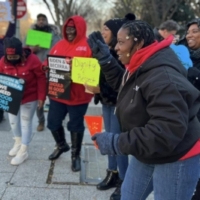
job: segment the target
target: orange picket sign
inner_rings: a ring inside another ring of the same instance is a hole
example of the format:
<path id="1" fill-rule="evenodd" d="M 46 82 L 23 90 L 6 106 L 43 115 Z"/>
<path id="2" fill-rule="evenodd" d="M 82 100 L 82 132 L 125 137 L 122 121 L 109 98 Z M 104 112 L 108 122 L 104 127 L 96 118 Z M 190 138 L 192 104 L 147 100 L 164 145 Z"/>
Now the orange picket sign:
<path id="1" fill-rule="evenodd" d="M 92 136 L 97 133 L 101 133 L 102 132 L 103 118 L 102 116 L 86 116 L 84 117 L 89 130 L 91 136 Z M 95 141 L 94 143 L 95 147 L 98 148 L 97 144 L 96 143 Z"/>

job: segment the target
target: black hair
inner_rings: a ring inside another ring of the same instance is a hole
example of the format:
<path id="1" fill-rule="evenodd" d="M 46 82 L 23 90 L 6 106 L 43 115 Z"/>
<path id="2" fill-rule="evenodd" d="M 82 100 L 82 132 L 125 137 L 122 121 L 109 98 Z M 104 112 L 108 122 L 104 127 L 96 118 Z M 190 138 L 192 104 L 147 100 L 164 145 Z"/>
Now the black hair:
<path id="1" fill-rule="evenodd" d="M 194 19 L 193 19 L 189 22 L 186 24 L 186 30 L 184 35 L 178 42 L 178 44 L 180 44 L 184 45 L 188 47 L 188 44 L 186 38 L 187 32 L 190 26 L 194 24 L 196 24 L 200 30 L 200 18 L 196 18 Z"/>
<path id="2" fill-rule="evenodd" d="M 44 14 L 41 13 L 37 15 L 37 19 L 41 17 L 45 18 L 48 22 L 47 16 Z"/>
<path id="3" fill-rule="evenodd" d="M 176 21 L 172 20 L 168 20 L 164 22 L 159 26 L 160 31 L 161 30 L 167 30 L 168 32 L 173 31 L 177 31 L 181 28 L 180 27 Z"/>
<path id="4" fill-rule="evenodd" d="M 155 42 L 155 36 L 152 28 L 147 22 L 140 20 L 136 20 L 134 21 L 130 21 L 126 23 L 122 26 L 123 29 L 127 29 L 128 31 L 128 36 L 132 36 L 134 38 L 134 42 L 131 50 L 131 52 L 135 44 L 138 44 L 143 41 L 144 43 L 142 47 L 143 48 Z"/>
<path id="5" fill-rule="evenodd" d="M 117 39 L 113 34 L 110 42 L 108 45 L 110 47 L 112 48 L 110 49 L 114 49 L 117 43 Z"/>
<path id="6" fill-rule="evenodd" d="M 187 22 L 186 29 L 187 31 L 191 25 L 196 24 L 197 24 L 198 28 L 200 28 L 200 18 L 198 18 L 191 20 L 188 24 Z"/>

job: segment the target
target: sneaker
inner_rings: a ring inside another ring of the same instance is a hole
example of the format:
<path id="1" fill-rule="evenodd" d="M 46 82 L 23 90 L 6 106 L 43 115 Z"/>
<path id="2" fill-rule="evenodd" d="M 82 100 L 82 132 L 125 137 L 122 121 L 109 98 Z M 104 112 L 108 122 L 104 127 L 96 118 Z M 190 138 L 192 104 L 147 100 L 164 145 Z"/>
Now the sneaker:
<path id="1" fill-rule="evenodd" d="M 11 165 L 19 165 L 23 163 L 28 157 L 27 146 L 22 144 L 20 148 L 20 149 L 17 154 L 11 161 Z"/>
<path id="2" fill-rule="evenodd" d="M 21 137 L 16 137 L 14 138 L 15 142 L 13 148 L 9 151 L 9 155 L 12 156 L 16 156 L 21 146 Z"/>

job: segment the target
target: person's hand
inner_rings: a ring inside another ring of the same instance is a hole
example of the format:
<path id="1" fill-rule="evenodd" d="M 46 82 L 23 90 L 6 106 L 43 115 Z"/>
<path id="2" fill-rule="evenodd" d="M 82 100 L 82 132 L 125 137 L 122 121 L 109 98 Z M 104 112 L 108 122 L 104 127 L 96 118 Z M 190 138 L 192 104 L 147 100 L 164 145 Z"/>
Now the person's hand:
<path id="1" fill-rule="evenodd" d="M 97 32 L 93 32 L 93 33 L 89 35 L 88 42 L 89 45 L 92 51 L 92 53 L 93 57 L 97 59 L 100 65 L 103 65 L 107 63 L 111 60 L 112 57 L 110 53 L 110 50 L 107 44 L 106 45 L 102 37 L 100 32 L 99 31 Z"/>
<path id="2" fill-rule="evenodd" d="M 35 45 L 37 46 L 31 47 L 31 48 L 34 53 L 36 53 L 42 49 L 38 46 L 40 45 Z"/>
<path id="3" fill-rule="evenodd" d="M 200 70 L 195 67 L 190 67 L 188 70 L 188 77 L 191 78 L 198 80 L 200 77 Z"/>
<path id="4" fill-rule="evenodd" d="M 50 69 L 49 66 L 42 66 L 42 70 L 44 71 L 48 71 Z"/>
<path id="5" fill-rule="evenodd" d="M 96 94 L 100 93 L 100 87 L 98 86 L 94 87 L 96 86 L 90 86 L 86 84 L 84 85 L 86 89 L 86 90 L 94 94 Z"/>
<path id="6" fill-rule="evenodd" d="M 121 151 L 119 149 L 118 144 L 119 134 L 117 134 L 106 132 L 102 132 L 104 133 L 98 133 L 91 137 L 94 142 L 95 140 L 98 147 L 102 155 L 122 155 Z"/>
<path id="7" fill-rule="evenodd" d="M 43 107 L 44 103 L 44 101 L 40 100 L 38 100 L 38 108 L 39 110 Z"/>

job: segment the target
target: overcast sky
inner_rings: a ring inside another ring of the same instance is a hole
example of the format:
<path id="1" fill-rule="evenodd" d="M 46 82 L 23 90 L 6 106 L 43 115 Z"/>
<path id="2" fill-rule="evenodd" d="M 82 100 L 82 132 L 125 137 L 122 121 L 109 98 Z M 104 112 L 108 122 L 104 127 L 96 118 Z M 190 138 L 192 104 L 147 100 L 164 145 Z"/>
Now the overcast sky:
<path id="1" fill-rule="evenodd" d="M 31 18 L 35 20 L 37 15 L 40 13 L 45 13 L 48 19 L 49 23 L 53 23 L 53 20 L 49 12 L 49 11 L 46 6 L 42 0 L 23 0 L 26 2 L 28 11 L 30 12 L 31 16 Z M 114 0 L 106 0 L 108 1 L 102 0 L 92 0 L 92 7 L 93 5 L 96 9 L 100 9 L 102 11 L 102 15 L 103 17 L 114 4 L 112 2 L 116 1 Z M 9 1 L 7 0 L 0 0 L 1 1 Z M 107 3 L 105 4 L 101 4 L 104 3 L 102 2 Z M 110 2 L 108 3 L 105 2 Z M 104 6 L 103 8 L 101 7 Z"/>
<path id="2" fill-rule="evenodd" d="M 48 10 L 42 0 L 25 0 L 28 2 L 27 4 L 30 14 L 31 12 L 31 17 L 34 19 L 36 19 L 37 14 L 40 12 L 45 13 L 47 15 L 49 23 L 53 23 L 53 20 Z M 113 2 L 116 0 L 107 0 L 108 3 L 105 3 L 106 2 L 105 0 L 92 0 L 92 6 L 96 8 L 96 9 L 100 9 L 102 12 L 102 16 L 106 15 L 109 9 L 114 6 Z M 105 7 L 102 7 L 103 6 Z"/>
<path id="3" fill-rule="evenodd" d="M 49 23 L 53 23 L 53 22 L 52 18 L 48 10 L 44 4 L 45 3 L 41 3 L 40 5 L 39 1 L 33 0 L 28 0 L 27 2 L 27 6 L 29 11 L 31 15 L 32 20 L 33 19 L 36 19 L 36 16 L 40 13 L 45 13 L 47 16 Z"/>

